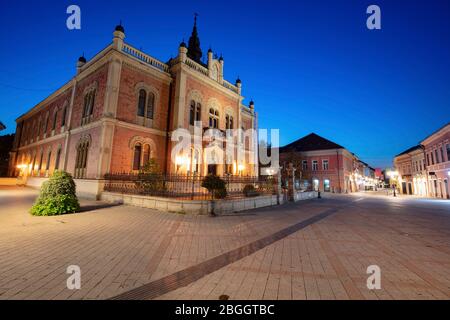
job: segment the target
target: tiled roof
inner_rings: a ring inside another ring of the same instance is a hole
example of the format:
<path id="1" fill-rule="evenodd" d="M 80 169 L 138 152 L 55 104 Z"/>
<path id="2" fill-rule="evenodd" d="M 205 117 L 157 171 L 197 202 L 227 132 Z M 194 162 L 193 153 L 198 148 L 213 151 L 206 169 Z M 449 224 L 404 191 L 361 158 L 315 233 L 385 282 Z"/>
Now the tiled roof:
<path id="1" fill-rule="evenodd" d="M 291 143 L 285 146 L 280 148 L 280 153 L 286 152 L 297 151 L 313 151 L 318 150 L 339 149 L 343 149 L 345 148 L 337 144 L 314 133 L 312 133 Z"/>

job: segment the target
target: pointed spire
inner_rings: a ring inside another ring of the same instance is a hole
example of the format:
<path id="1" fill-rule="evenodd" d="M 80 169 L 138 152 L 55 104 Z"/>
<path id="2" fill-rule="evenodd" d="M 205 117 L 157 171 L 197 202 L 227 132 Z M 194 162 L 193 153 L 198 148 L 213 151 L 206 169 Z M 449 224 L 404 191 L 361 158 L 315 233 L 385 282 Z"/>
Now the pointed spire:
<path id="1" fill-rule="evenodd" d="M 191 36 L 188 43 L 188 56 L 195 61 L 201 63 L 202 53 L 200 46 L 200 40 L 198 36 L 197 27 L 197 18 L 198 14 L 196 12 L 194 15 L 194 24 Z"/>

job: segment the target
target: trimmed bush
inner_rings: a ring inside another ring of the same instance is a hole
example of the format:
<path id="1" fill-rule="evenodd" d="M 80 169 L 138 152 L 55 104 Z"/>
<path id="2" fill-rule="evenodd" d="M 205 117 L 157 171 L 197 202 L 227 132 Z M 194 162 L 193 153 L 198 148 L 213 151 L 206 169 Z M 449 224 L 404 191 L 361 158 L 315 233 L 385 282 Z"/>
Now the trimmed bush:
<path id="1" fill-rule="evenodd" d="M 55 171 L 48 181 L 44 182 L 41 188 L 40 194 L 30 211 L 31 215 L 42 216 L 50 216 L 79 212 L 80 206 L 76 194 L 76 186 L 72 177 L 69 173 L 62 171 Z"/>
<path id="2" fill-rule="evenodd" d="M 215 175 L 208 175 L 203 179 L 202 184 L 201 186 L 207 189 L 214 199 L 224 199 L 227 195 L 226 184 L 224 180 L 223 180 L 219 177 Z"/>
<path id="3" fill-rule="evenodd" d="M 245 197 L 254 197 L 259 195 L 258 191 L 255 188 L 252 184 L 247 184 L 249 185 L 245 185 L 245 187 L 243 189 L 243 193 Z"/>

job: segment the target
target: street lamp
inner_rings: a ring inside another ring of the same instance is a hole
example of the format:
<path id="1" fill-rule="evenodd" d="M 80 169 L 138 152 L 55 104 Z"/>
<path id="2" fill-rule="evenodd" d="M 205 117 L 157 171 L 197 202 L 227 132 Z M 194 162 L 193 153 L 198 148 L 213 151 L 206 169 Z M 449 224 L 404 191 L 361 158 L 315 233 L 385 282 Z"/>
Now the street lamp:
<path id="1" fill-rule="evenodd" d="M 397 176 L 399 175 L 398 171 L 389 171 L 387 172 L 388 176 L 394 180 L 396 180 Z M 397 183 L 393 184 L 393 196 L 396 197 L 396 184 Z"/>

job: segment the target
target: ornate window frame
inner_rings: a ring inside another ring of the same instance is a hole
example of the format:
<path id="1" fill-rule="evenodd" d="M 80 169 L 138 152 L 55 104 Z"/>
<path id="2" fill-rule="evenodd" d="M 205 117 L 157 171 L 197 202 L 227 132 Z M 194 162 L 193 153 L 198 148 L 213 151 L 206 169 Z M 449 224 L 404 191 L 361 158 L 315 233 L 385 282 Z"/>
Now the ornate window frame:
<path id="1" fill-rule="evenodd" d="M 135 116 L 136 114 L 136 124 L 147 127 L 152 128 L 154 123 L 155 115 L 156 110 L 160 110 L 158 107 L 160 103 L 160 94 L 158 89 L 153 86 L 148 84 L 144 82 L 138 82 L 135 86 L 134 91 L 134 95 L 136 98 L 135 104 L 136 108 Z M 144 90 L 146 93 L 145 101 L 144 116 L 139 116 L 138 114 L 139 102 L 139 98 L 141 90 Z M 153 101 L 151 117 L 148 116 L 148 110 L 150 105 L 149 100 L 150 94 L 154 95 L 153 96 Z"/>
<path id="2" fill-rule="evenodd" d="M 129 146 L 131 150 L 132 154 L 131 161 L 131 171 L 135 172 L 139 170 L 145 163 L 145 162 L 151 160 L 149 159 L 155 158 L 157 147 L 156 149 L 156 144 L 152 138 L 148 137 L 139 136 L 135 136 L 130 139 Z M 139 158 L 139 164 L 137 170 L 135 167 L 135 157 L 136 157 L 135 153 L 136 149 L 135 149 L 137 145 L 140 145 L 141 147 Z M 145 150 L 148 146 L 148 153 L 147 157 Z"/>

